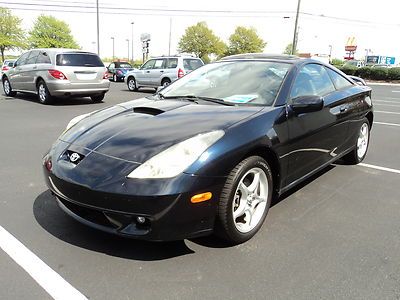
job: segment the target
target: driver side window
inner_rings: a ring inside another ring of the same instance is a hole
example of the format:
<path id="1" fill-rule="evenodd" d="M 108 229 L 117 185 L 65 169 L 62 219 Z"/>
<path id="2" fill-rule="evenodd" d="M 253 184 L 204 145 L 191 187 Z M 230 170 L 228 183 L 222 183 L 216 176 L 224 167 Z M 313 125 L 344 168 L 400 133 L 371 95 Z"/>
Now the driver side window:
<path id="1" fill-rule="evenodd" d="M 24 65 L 26 60 L 30 53 L 31 52 L 27 52 L 27 53 L 22 54 L 15 63 L 15 67 L 19 66 Z"/>
<path id="2" fill-rule="evenodd" d="M 303 96 L 324 96 L 336 90 L 328 74 L 322 65 L 314 64 L 308 64 L 303 67 L 297 75 L 297 76 L 292 87 L 290 97 L 291 99 Z"/>

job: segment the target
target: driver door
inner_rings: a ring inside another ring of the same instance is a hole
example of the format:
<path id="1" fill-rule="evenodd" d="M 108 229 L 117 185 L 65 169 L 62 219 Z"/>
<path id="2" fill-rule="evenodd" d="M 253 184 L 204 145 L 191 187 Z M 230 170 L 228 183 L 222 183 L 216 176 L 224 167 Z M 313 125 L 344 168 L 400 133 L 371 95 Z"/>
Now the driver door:
<path id="1" fill-rule="evenodd" d="M 322 65 L 313 63 L 303 66 L 298 72 L 291 89 L 290 98 L 287 106 L 289 138 L 289 152 L 284 156 L 288 156 L 289 168 L 287 185 L 307 175 L 324 164 L 332 160 L 335 156 L 343 151 L 343 146 L 347 131 L 347 123 L 344 121 L 343 116 L 340 112 L 341 108 L 344 104 L 326 70 Z M 290 107 L 291 100 L 303 96 L 318 96 L 323 97 L 324 105 L 321 111 L 297 114 Z"/>

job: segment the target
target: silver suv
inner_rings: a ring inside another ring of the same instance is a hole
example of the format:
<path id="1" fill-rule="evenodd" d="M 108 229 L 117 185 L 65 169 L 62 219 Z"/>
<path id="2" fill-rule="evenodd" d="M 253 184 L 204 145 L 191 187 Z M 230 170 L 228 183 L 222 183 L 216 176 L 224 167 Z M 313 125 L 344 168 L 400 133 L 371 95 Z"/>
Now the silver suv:
<path id="1" fill-rule="evenodd" d="M 83 97 L 90 96 L 94 102 L 101 102 L 104 98 L 105 94 L 109 89 L 110 85 L 106 68 L 97 54 L 71 49 L 37 49 L 31 50 L 21 55 L 10 70 L 6 71 L 2 76 L 3 89 L 7 96 L 15 96 L 17 92 L 25 92 L 37 94 L 40 102 L 44 104 L 52 103 L 53 97 L 72 97 L 76 96 Z"/>
<path id="2" fill-rule="evenodd" d="M 160 86 L 165 86 L 188 73 L 204 65 L 203 61 L 199 58 L 188 56 L 163 56 L 161 57 L 151 58 L 142 65 L 139 69 L 128 72 L 125 76 L 124 80 L 130 91 L 135 91 L 139 88 L 144 87 L 156 88 Z"/>

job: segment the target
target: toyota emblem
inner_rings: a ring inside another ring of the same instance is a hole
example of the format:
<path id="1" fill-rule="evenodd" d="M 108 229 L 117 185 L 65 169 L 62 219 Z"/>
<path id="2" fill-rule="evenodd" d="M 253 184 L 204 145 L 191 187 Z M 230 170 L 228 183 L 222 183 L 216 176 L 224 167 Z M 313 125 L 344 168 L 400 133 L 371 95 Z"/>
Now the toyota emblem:
<path id="1" fill-rule="evenodd" d="M 75 162 L 79 160 L 81 158 L 79 154 L 77 153 L 72 153 L 70 156 L 70 161 L 74 163 Z"/>

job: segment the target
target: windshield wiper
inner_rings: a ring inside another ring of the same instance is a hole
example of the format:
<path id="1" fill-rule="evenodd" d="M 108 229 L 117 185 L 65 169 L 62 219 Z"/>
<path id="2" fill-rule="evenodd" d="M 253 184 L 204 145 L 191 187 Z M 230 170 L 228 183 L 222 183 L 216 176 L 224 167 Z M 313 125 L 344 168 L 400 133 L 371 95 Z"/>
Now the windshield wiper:
<path id="1" fill-rule="evenodd" d="M 235 104 L 227 102 L 226 103 L 223 99 L 208 97 L 199 96 L 191 95 L 184 95 L 180 96 L 163 96 L 163 99 L 185 99 L 193 102 L 198 103 L 197 100 L 201 100 L 210 102 L 217 103 L 223 105 L 230 106 L 234 106 Z"/>

